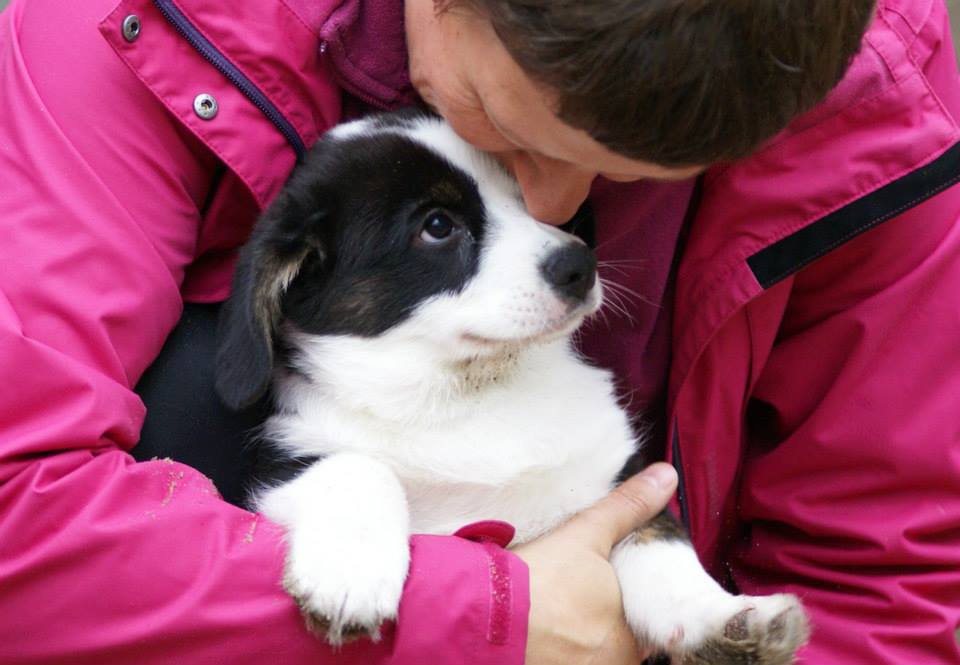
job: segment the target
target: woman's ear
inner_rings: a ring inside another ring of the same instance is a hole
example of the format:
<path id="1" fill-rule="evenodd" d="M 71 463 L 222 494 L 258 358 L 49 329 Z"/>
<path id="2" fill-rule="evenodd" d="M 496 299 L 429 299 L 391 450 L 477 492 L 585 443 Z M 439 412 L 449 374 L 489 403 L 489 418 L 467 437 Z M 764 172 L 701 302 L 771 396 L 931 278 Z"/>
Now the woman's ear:
<path id="1" fill-rule="evenodd" d="M 285 190 L 267 210 L 258 222 L 249 242 L 241 250 L 233 281 L 232 292 L 221 311 L 218 327 L 218 346 L 216 360 L 216 390 L 223 402 L 232 409 L 238 410 L 253 404 L 267 392 L 273 375 L 274 337 L 280 321 L 282 296 L 308 256 L 315 252 L 324 261 L 324 249 L 319 239 L 319 229 L 327 215 L 326 211 L 304 201 L 293 192 Z M 309 200 L 318 200 L 314 195 Z"/>

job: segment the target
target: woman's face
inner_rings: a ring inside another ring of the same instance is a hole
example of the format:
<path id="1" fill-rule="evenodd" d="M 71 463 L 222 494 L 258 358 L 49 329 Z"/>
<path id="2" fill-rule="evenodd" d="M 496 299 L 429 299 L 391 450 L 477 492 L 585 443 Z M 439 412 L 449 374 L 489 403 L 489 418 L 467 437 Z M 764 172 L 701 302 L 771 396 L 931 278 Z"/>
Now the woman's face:
<path id="1" fill-rule="evenodd" d="M 558 225 L 570 219 L 587 196 L 592 182 L 598 174 L 615 181 L 632 181 L 646 178 L 667 180 L 684 179 L 703 171 L 700 167 L 672 169 L 622 156 L 611 151 L 582 131 L 565 124 L 554 115 L 549 93 L 532 82 L 509 55 L 487 20 L 466 8 L 453 8 L 437 14 L 433 0 L 405 0 L 406 30 L 412 83 L 422 98 L 447 120 L 461 137 L 479 149 L 493 153 L 519 181 L 527 208 L 536 219 Z"/>

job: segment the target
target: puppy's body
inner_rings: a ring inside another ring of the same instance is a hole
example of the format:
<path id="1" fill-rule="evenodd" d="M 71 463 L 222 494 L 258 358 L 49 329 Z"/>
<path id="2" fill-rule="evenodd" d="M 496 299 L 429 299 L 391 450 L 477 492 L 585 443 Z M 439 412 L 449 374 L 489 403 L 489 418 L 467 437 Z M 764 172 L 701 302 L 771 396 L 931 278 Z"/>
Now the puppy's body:
<path id="1" fill-rule="evenodd" d="M 527 216 L 517 186 L 490 158 L 470 148 L 437 119 L 408 115 L 379 117 L 345 125 L 328 134 L 267 213 L 242 256 L 223 327 L 217 387 L 228 403 L 239 407 L 257 398 L 273 380 L 277 412 L 267 424 L 267 437 L 292 457 L 320 458 L 294 479 L 259 493 L 257 507 L 288 530 L 287 585 L 311 624 L 335 643 L 354 632 L 376 635 L 381 621 L 395 618 L 409 561 L 409 533 L 448 534 L 473 521 L 495 519 L 512 523 L 519 543 L 543 533 L 608 493 L 636 446 L 630 422 L 617 403 L 609 373 L 588 365 L 571 349 L 570 334 L 602 301 L 592 253 L 579 241 Z M 733 662 L 788 663 L 806 634 L 803 613 L 793 596 L 754 598 L 728 595 L 702 569 L 688 543 L 671 530 L 649 530 L 618 545 L 612 560 L 622 584 L 626 617 L 641 640 L 686 662 Z"/>

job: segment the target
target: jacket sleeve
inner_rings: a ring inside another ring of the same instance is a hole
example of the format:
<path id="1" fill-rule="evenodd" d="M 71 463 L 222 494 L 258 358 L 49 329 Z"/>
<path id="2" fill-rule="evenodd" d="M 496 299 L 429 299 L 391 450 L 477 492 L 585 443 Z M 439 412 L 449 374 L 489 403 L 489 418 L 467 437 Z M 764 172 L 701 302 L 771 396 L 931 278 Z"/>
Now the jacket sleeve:
<path id="1" fill-rule="evenodd" d="M 284 548 L 278 528 L 221 500 L 209 480 L 189 467 L 163 460 L 136 464 L 126 452 L 136 443 L 144 409 L 131 387 L 160 348 L 181 312 L 180 284 L 194 249 L 202 205 L 214 166 L 208 153 L 155 102 L 97 34 L 98 3 L 63 3 L 62 15 L 30 16 L 29 3 L 15 3 L 0 15 L 0 469 L 0 663 L 187 663 L 521 663 L 526 639 L 527 573 L 517 557 L 458 537 L 414 537 L 412 563 L 397 627 L 388 627 L 381 643 L 358 642 L 335 653 L 305 631 L 297 609 L 280 587 Z M 46 30 L 58 21 L 75 21 L 76 42 L 57 44 Z M 491 569 L 507 575 L 511 594 L 491 593 Z"/>
<path id="2" fill-rule="evenodd" d="M 960 361 L 957 344 L 960 339 L 960 190 L 955 187 L 869 232 L 797 274 L 783 292 L 789 292 L 781 328 L 756 386 L 748 415 L 750 446 L 740 486 L 738 509 L 743 530 L 728 559 L 734 579 L 745 593 L 772 593 L 785 588 L 801 596 L 813 619 L 812 639 L 799 662 L 811 665 L 865 665 L 877 663 L 922 663 L 930 665 L 960 662 L 957 629 L 960 624 Z"/>

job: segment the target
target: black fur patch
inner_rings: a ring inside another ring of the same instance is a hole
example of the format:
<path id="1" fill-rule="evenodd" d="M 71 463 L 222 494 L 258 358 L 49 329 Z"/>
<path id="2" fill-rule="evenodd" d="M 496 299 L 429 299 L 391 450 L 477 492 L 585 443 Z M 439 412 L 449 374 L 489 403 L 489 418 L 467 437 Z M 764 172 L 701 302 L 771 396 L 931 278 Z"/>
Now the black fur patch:
<path id="1" fill-rule="evenodd" d="M 418 304 L 433 295 L 461 290 L 477 270 L 485 223 L 485 210 L 473 178 L 423 146 L 401 135 L 387 133 L 344 140 L 331 147 L 333 153 L 307 166 L 291 184 L 291 195 L 308 199 L 319 194 L 329 213 L 313 223 L 321 240 L 322 252 L 309 255 L 283 297 L 282 315 L 304 331 L 317 334 L 379 335 L 405 320 Z M 442 243 L 428 244 L 419 240 L 423 225 L 432 214 L 447 215 L 456 226 L 456 237 Z M 317 192 L 317 183 L 323 183 L 322 191 Z"/>
<path id="2" fill-rule="evenodd" d="M 474 179 L 429 148 L 395 131 L 416 124 L 417 113 L 401 113 L 372 119 L 370 134 L 321 139 L 257 223 L 252 238 L 241 252 L 231 295 L 221 315 L 217 361 L 217 389 L 226 405 L 236 409 L 252 404 L 268 389 L 275 360 L 277 327 L 285 320 L 306 333 L 376 336 L 405 321 L 419 304 L 434 295 L 459 292 L 477 271 L 486 223 L 486 212 Z M 438 239 L 424 232 L 424 225 L 438 215 L 451 230 Z"/>

